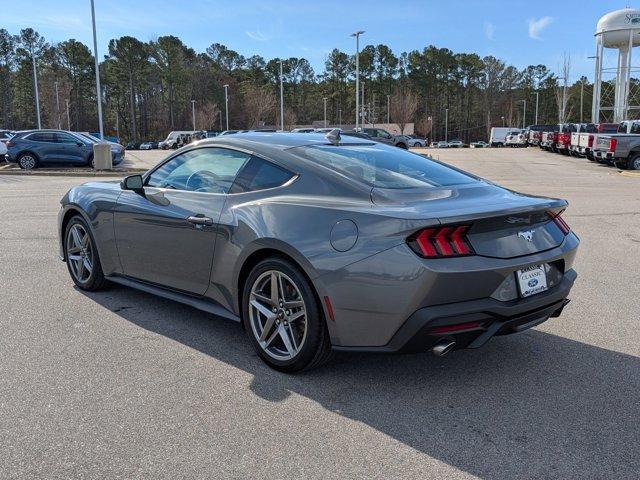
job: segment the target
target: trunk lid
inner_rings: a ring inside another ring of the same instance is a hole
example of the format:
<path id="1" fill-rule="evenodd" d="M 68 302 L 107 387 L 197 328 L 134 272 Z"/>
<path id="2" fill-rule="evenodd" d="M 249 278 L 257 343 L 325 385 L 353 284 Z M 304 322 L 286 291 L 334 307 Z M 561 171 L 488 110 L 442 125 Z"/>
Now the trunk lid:
<path id="1" fill-rule="evenodd" d="M 373 188 L 371 195 L 372 200 L 376 205 L 384 208 L 386 214 L 410 220 L 424 219 L 427 225 L 435 219 L 442 225 L 470 225 L 467 237 L 477 255 L 498 258 L 510 258 L 537 253 L 559 246 L 564 241 L 564 234 L 549 216 L 548 212 L 558 213 L 566 208 L 567 202 L 563 200 L 531 196 L 517 193 L 484 181 L 480 181 L 470 184 L 446 188 L 393 190 Z"/>

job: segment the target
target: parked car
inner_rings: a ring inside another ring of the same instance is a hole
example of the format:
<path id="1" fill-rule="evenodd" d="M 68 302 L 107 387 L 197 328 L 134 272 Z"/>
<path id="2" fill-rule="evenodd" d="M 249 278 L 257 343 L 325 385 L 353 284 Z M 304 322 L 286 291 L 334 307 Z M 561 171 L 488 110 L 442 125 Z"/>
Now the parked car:
<path id="1" fill-rule="evenodd" d="M 556 152 L 565 155 L 570 155 L 571 134 L 577 131 L 577 124 L 573 123 L 564 123 L 559 125 L 559 129 L 557 139 L 555 145 Z"/>
<path id="2" fill-rule="evenodd" d="M 451 148 L 460 148 L 464 147 L 464 143 L 460 140 L 459 139 L 455 139 L 448 142 L 448 147 Z"/>
<path id="3" fill-rule="evenodd" d="M 189 135 L 195 133 L 194 131 L 171 131 L 165 140 L 159 143 L 159 148 L 166 150 L 167 149 L 173 149 L 177 148 L 177 141 L 180 135 Z"/>
<path id="4" fill-rule="evenodd" d="M 11 131 L 7 130 L 0 130 L 0 143 L 4 143 L 6 144 L 10 138 L 12 138 L 13 135 Z"/>
<path id="5" fill-rule="evenodd" d="M 128 142 L 125 147 L 126 150 L 139 150 L 141 145 L 139 142 Z"/>
<path id="6" fill-rule="evenodd" d="M 594 142 L 597 135 L 604 134 L 611 134 L 617 132 L 619 124 L 611 123 L 601 123 L 596 125 L 595 126 L 595 132 L 580 132 L 578 135 L 578 155 L 587 157 L 590 161 L 594 161 L 593 150 Z"/>
<path id="7" fill-rule="evenodd" d="M 490 146 L 487 142 L 481 141 L 477 141 L 475 142 L 471 142 L 470 144 L 470 148 L 486 148 Z"/>
<path id="8" fill-rule="evenodd" d="M 542 136 L 543 132 L 551 130 L 554 126 L 553 125 L 535 124 L 526 127 L 525 132 L 527 132 L 527 140 L 529 145 L 539 146 Z"/>
<path id="9" fill-rule="evenodd" d="M 507 135 L 514 133 L 520 133 L 520 129 L 513 127 L 492 127 L 490 134 L 489 142 L 492 147 L 503 147 L 505 144 Z"/>
<path id="10" fill-rule="evenodd" d="M 551 125 L 550 128 L 542 133 L 541 138 L 539 145 L 540 148 L 546 150 L 551 151 L 555 151 L 559 130 L 559 125 Z"/>
<path id="11" fill-rule="evenodd" d="M 370 128 L 362 128 L 361 132 L 362 131 L 371 137 L 375 141 L 395 146 L 400 148 L 407 149 L 409 145 L 409 137 L 404 135 L 393 135 L 387 131 L 383 129 L 379 128 Z"/>
<path id="12" fill-rule="evenodd" d="M 437 148 L 447 148 L 449 147 L 448 142 L 444 141 L 439 141 L 437 144 Z"/>
<path id="13" fill-rule="evenodd" d="M 151 150 L 152 148 L 152 142 L 143 142 L 142 144 L 141 142 L 139 149 L 142 150 Z"/>
<path id="14" fill-rule="evenodd" d="M 123 161 L 125 157 L 125 148 L 120 144 L 114 141 L 107 140 L 105 136 L 105 140 L 100 140 L 100 138 L 93 135 L 93 134 L 86 132 L 69 132 L 77 136 L 80 136 L 89 141 L 93 144 L 103 142 L 103 141 L 109 144 L 111 148 L 112 154 L 112 165 L 118 165 Z"/>
<path id="15" fill-rule="evenodd" d="M 352 136 L 350 137 L 355 137 L 368 140 L 372 140 L 370 136 L 365 133 L 361 131 L 349 130 L 342 130 L 341 133 L 343 135 Z"/>
<path id="16" fill-rule="evenodd" d="M 8 150 L 6 145 L 5 143 L 0 141 L 0 160 L 5 160 L 5 155 L 6 155 Z"/>
<path id="17" fill-rule="evenodd" d="M 577 274 L 572 266 L 580 241 L 559 215 L 567 206 L 567 201 L 517 193 L 430 159 L 386 145 L 343 136 L 339 140 L 292 133 L 272 134 L 248 133 L 224 139 L 211 139 L 173 154 L 145 174 L 128 176 L 120 182 L 93 182 L 72 188 L 62 199 L 58 217 L 59 251 L 77 288 L 95 292 L 110 281 L 152 293 L 241 323 L 258 356 L 274 369 L 290 372 L 316 367 L 328 359 L 332 350 L 392 352 L 430 351 L 440 356 L 456 349 L 482 346 L 493 336 L 519 332 L 561 314 Z"/>
<path id="18" fill-rule="evenodd" d="M 310 128 L 305 127 L 301 128 L 296 128 L 290 131 L 293 133 L 314 133 L 316 129 L 314 128 Z"/>
<path id="19" fill-rule="evenodd" d="M 53 166 L 67 164 L 86 166 L 93 166 L 93 142 L 81 135 L 77 135 L 71 132 L 60 130 L 48 130 L 29 130 L 17 132 L 15 136 L 11 138 L 7 144 L 8 152 L 8 162 L 17 163 L 21 168 L 29 170 L 43 166 Z M 124 150 L 122 145 L 110 145 L 113 165 L 117 165 L 122 162 Z"/>
<path id="20" fill-rule="evenodd" d="M 573 156 L 577 156 L 579 157 L 583 155 L 580 150 L 579 139 L 580 141 L 580 135 L 587 134 L 591 134 L 596 133 L 597 129 L 597 125 L 590 123 L 577 123 L 576 126 L 576 131 L 571 133 L 571 136 L 569 148 L 569 154 Z"/>
<path id="21" fill-rule="evenodd" d="M 411 148 L 423 148 L 427 146 L 427 141 L 426 139 L 422 139 L 416 136 L 407 136 L 408 146 Z"/>
<path id="22" fill-rule="evenodd" d="M 619 127 L 619 130 L 628 130 L 630 133 L 619 133 L 604 135 L 597 135 L 594 147 L 594 156 L 598 161 L 608 163 L 622 169 L 640 170 L 640 121 L 630 121 L 627 123 L 623 122 Z"/>
<path id="23" fill-rule="evenodd" d="M 507 135 L 505 139 L 504 145 L 510 147 L 522 148 L 528 146 L 528 132 L 524 131 L 519 132 L 513 132 Z"/>
<path id="24" fill-rule="evenodd" d="M 243 132 L 242 130 L 224 130 L 226 131 L 222 131 L 219 135 L 220 136 L 230 135 Z"/>

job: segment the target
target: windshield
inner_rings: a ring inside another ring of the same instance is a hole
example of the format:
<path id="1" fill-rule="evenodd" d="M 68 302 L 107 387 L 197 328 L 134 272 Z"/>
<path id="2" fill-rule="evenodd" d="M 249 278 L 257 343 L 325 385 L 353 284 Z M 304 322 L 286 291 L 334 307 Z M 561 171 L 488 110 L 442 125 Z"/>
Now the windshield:
<path id="1" fill-rule="evenodd" d="M 476 180 L 470 176 L 417 154 L 411 153 L 405 150 L 376 144 L 369 145 L 317 145 L 293 148 L 291 151 L 306 159 L 322 165 L 373 187 L 395 189 L 452 186 L 472 183 Z"/>

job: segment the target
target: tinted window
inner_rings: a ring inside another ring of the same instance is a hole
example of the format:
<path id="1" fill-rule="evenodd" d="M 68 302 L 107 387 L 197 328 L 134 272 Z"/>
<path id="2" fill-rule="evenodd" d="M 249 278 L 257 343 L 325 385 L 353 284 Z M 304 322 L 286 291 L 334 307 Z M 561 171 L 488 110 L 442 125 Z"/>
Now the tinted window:
<path id="1" fill-rule="evenodd" d="M 249 162 L 238 177 L 230 193 L 235 193 L 260 190 L 282 186 L 292 178 L 294 174 L 287 170 L 265 160 L 253 156 Z"/>
<path id="2" fill-rule="evenodd" d="M 57 143 L 77 144 L 79 142 L 86 143 L 81 141 L 80 139 L 68 134 L 64 133 L 55 133 L 54 136 L 55 138 Z"/>
<path id="3" fill-rule="evenodd" d="M 38 132 L 32 134 L 25 138 L 32 141 L 47 142 L 51 143 L 55 142 L 55 138 L 53 133 L 45 132 Z"/>
<path id="4" fill-rule="evenodd" d="M 620 123 L 617 130 L 618 133 L 626 133 L 626 125 L 623 121 L 623 123 Z"/>
<path id="5" fill-rule="evenodd" d="M 473 183 L 475 179 L 463 173 L 421 156 L 404 150 L 381 145 L 315 145 L 291 149 L 295 153 L 315 163 L 323 165 L 347 176 L 375 187 L 399 189 L 406 188 L 435 187 L 457 185 Z"/>
<path id="6" fill-rule="evenodd" d="M 634 122 L 631 124 L 630 133 L 635 134 L 636 134 L 640 133 L 640 123 L 636 122 Z"/>
<path id="7" fill-rule="evenodd" d="M 227 193 L 234 182 L 237 174 L 249 158 L 248 154 L 231 150 L 219 148 L 202 148 L 186 152 L 173 158 L 154 171 L 148 178 L 146 184 L 153 187 L 212 193 Z"/>

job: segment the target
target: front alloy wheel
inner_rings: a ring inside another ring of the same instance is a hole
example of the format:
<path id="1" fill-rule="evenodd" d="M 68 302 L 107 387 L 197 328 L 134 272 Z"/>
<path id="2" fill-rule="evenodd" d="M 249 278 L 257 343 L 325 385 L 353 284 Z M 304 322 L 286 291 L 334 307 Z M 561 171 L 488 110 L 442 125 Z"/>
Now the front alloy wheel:
<path id="1" fill-rule="evenodd" d="M 64 244 L 65 257 L 68 269 L 74 283 L 83 290 L 94 291 L 104 286 L 105 280 L 94 241 L 88 226 L 84 220 L 79 216 L 75 216 L 69 222 L 66 227 L 65 239 Z"/>
<path id="2" fill-rule="evenodd" d="M 20 167 L 21 168 L 25 170 L 30 170 L 35 169 L 37 165 L 37 161 L 35 157 L 31 154 L 24 154 L 19 158 L 18 163 Z"/>

